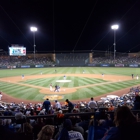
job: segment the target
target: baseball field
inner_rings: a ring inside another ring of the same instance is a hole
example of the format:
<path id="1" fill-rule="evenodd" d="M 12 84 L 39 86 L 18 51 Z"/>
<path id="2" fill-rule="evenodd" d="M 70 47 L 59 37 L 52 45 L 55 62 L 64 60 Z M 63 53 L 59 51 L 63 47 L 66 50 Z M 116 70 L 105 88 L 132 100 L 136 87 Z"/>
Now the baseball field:
<path id="1" fill-rule="evenodd" d="M 0 69 L 0 90 L 3 94 L 2 100 L 9 102 L 18 102 L 22 101 L 27 102 L 41 102 L 48 97 L 51 100 L 56 100 L 63 101 L 68 98 L 70 100 L 85 100 L 91 97 L 101 97 L 107 94 L 114 94 L 119 95 L 127 93 L 131 87 L 140 85 L 140 80 L 136 79 L 136 75 L 140 75 L 140 68 L 117 68 L 97 67 L 54 67 L 50 68 L 41 68 L 19 69 Z M 59 92 L 54 92 L 55 85 L 57 85 L 61 88 Z M 50 83 L 53 87 L 53 91 L 50 91 Z M 134 74 L 134 79 L 132 79 L 132 74 Z M 63 78 L 65 74 L 65 79 Z"/>

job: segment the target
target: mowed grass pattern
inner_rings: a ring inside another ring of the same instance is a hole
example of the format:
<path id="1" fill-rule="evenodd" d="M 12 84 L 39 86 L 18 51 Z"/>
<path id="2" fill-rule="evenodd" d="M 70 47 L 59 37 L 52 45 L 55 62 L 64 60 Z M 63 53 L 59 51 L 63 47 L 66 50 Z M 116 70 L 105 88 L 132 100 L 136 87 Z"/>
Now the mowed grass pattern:
<path id="1" fill-rule="evenodd" d="M 4 82 L 0 82 L 1 91 L 8 94 L 9 95 L 17 98 L 29 100 L 42 100 L 44 96 L 44 95 L 39 93 L 39 89 L 29 87 L 17 85 L 18 84 L 8 83 L 8 84 Z"/>
<path id="2" fill-rule="evenodd" d="M 9 77 L 20 76 L 24 73 L 25 77 L 29 75 L 38 75 L 42 72 L 44 74 L 82 74 L 83 70 L 84 70 L 86 74 L 100 74 L 104 73 L 104 75 L 121 75 L 130 76 L 131 78 L 131 74 L 138 75 L 140 76 L 140 69 L 138 68 L 113 68 L 93 67 L 63 67 L 59 68 L 34 68 L 26 69 L 0 70 L 0 78 L 5 77 Z M 77 91 L 76 92 L 65 95 L 64 96 L 64 101 L 67 97 L 71 100 L 82 99 L 93 97 L 111 92 L 125 88 L 131 87 L 140 84 L 140 80 L 133 80 L 122 82 L 111 83 L 111 84 L 101 79 L 97 79 L 81 77 L 72 77 L 68 76 L 67 78 L 68 80 L 72 80 L 74 82 L 68 83 L 62 83 L 61 82 L 60 87 L 67 87 L 69 88 L 76 87 L 93 84 L 98 84 L 96 83 L 100 84 L 92 87 L 86 87 L 81 89 L 77 89 Z M 43 101 L 44 99 L 42 98 L 46 95 L 40 93 L 38 88 L 34 88 L 20 85 L 12 83 L 0 81 L 0 90 L 5 93 L 14 97 L 22 99 L 31 100 L 38 100 Z M 47 78 L 43 78 L 25 81 L 24 83 L 31 85 L 34 85 L 48 88 L 50 84 L 51 83 L 56 84 L 56 80 L 62 80 L 63 78 L 64 77 L 59 77 L 55 76 L 57 77 Z M 57 72 L 54 71 L 56 70 Z"/>
<path id="3" fill-rule="evenodd" d="M 140 82 L 140 81 L 132 82 L 134 81 L 126 81 L 128 82 L 124 81 L 126 82 L 120 82 L 108 84 L 95 86 L 93 87 L 84 88 L 84 91 L 83 89 L 79 89 L 77 92 L 65 95 L 64 98 L 64 99 L 68 99 L 67 98 L 71 100 L 80 99 L 84 99 L 88 97 L 88 98 L 97 96 L 105 94 L 111 92 L 118 90 L 120 90 L 125 88 L 134 86 L 139 84 Z M 124 94 L 126 94 L 125 92 Z"/>
<path id="4" fill-rule="evenodd" d="M 77 77 L 69 77 L 71 76 L 66 77 L 66 80 L 71 80 L 71 82 L 67 82 L 63 83 L 65 82 L 61 83 L 55 81 L 59 80 L 63 80 L 63 77 L 57 76 L 59 77 L 46 78 L 32 79 L 33 80 L 22 81 L 19 83 L 24 83 L 32 85 L 44 87 L 48 87 L 48 89 L 51 82 L 53 85 L 59 85 L 61 87 L 69 87 L 69 88 L 82 86 L 91 84 L 95 84 L 104 82 L 108 82 L 106 81 L 101 79 L 93 78 Z"/>

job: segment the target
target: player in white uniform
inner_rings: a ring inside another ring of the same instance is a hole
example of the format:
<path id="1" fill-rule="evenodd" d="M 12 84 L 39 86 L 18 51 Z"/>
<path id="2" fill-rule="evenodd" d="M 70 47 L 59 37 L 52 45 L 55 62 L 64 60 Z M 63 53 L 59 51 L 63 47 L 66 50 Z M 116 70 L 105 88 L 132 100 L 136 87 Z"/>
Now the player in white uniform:
<path id="1" fill-rule="evenodd" d="M 53 91 L 52 84 L 50 84 L 50 91 Z"/>
<path id="2" fill-rule="evenodd" d="M 66 80 L 66 76 L 64 75 L 63 79 Z"/>
<path id="3" fill-rule="evenodd" d="M 104 74 L 102 72 L 102 78 L 104 78 Z"/>
<path id="4" fill-rule="evenodd" d="M 0 93 L 0 101 L 3 95 L 1 94 L 1 90 Z"/>
<path id="5" fill-rule="evenodd" d="M 24 79 L 24 75 L 22 75 L 22 79 Z"/>

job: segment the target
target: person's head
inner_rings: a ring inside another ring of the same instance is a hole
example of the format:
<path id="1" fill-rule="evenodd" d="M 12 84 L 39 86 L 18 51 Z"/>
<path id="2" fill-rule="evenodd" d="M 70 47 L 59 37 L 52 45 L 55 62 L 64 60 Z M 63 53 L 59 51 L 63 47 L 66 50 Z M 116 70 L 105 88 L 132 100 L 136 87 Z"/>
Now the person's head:
<path id="1" fill-rule="evenodd" d="M 77 118 L 76 118 L 72 116 L 73 117 L 68 118 L 71 120 L 73 126 L 75 126 L 77 122 Z"/>
<path id="2" fill-rule="evenodd" d="M 43 127 L 42 128 L 38 135 L 38 140 L 49 140 L 53 137 L 54 131 L 54 126 L 50 125 L 46 125 Z"/>
<path id="3" fill-rule="evenodd" d="M 63 128 L 66 128 L 69 132 L 72 128 L 72 123 L 70 119 L 65 119 L 63 124 Z"/>
<path id="4" fill-rule="evenodd" d="M 62 114 L 64 112 L 61 110 L 59 110 L 58 113 Z"/>
<path id="5" fill-rule="evenodd" d="M 57 103 L 57 100 L 55 100 L 55 103 Z"/>
<path id="6" fill-rule="evenodd" d="M 70 119 L 65 119 L 63 123 L 63 127 L 58 137 L 59 140 L 70 140 L 68 132 L 69 131 L 72 129 L 72 123 Z"/>
<path id="7" fill-rule="evenodd" d="M 69 101 L 67 98 L 66 100 L 67 104 Z"/>
<path id="8" fill-rule="evenodd" d="M 104 119 L 100 119 L 98 122 L 98 126 L 104 126 L 105 124 L 105 120 Z"/>
<path id="9" fill-rule="evenodd" d="M 114 117 L 114 121 L 116 126 L 127 126 L 132 124 L 136 122 L 136 118 L 131 111 L 127 106 L 121 106 L 120 108 L 119 106 L 115 112 Z"/>
<path id="10" fill-rule="evenodd" d="M 95 98 L 91 97 L 91 101 L 95 100 L 93 99 Z"/>
<path id="11" fill-rule="evenodd" d="M 50 100 L 48 98 L 45 100 Z"/>
<path id="12" fill-rule="evenodd" d="M 11 119 L 4 119 L 3 122 L 4 125 L 10 125 L 12 121 Z"/>

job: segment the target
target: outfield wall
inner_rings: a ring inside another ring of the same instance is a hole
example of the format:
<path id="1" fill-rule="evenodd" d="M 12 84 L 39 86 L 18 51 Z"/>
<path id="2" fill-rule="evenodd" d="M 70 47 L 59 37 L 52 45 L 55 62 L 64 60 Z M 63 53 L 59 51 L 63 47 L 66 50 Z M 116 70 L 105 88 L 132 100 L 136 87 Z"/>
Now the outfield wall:
<path id="1" fill-rule="evenodd" d="M 9 66 L 11 65 L 5 66 L 0 66 L 0 69 L 8 69 L 23 68 L 38 68 L 53 67 L 129 67 L 136 68 L 140 67 L 140 64 L 91 64 L 79 65 L 81 64 L 77 65 L 79 64 L 75 65 L 68 64 L 66 65 L 45 65 L 39 64 L 41 65 L 13 65 Z"/>

